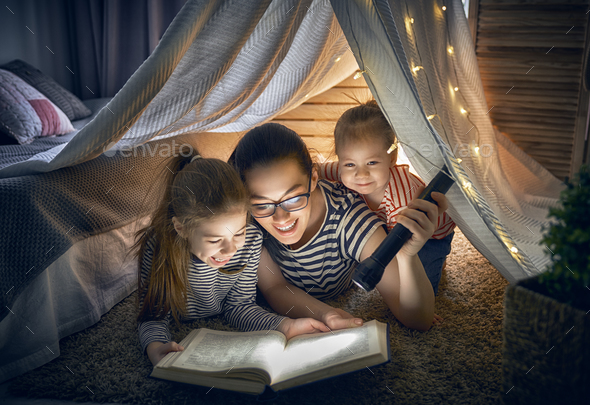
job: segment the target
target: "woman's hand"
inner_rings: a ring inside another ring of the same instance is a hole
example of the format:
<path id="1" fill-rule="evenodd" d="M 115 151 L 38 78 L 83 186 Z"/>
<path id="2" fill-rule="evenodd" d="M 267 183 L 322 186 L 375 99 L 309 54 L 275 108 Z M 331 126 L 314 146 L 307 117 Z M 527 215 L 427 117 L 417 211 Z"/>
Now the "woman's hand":
<path id="1" fill-rule="evenodd" d="M 361 318 L 356 318 L 350 314 L 343 310 L 338 308 L 332 308 L 324 314 L 322 318 L 323 322 L 332 330 L 351 328 L 362 326 L 363 322 Z"/>
<path id="2" fill-rule="evenodd" d="M 184 351 L 184 347 L 173 341 L 168 343 L 158 342 L 153 342 L 148 345 L 146 349 L 147 354 L 150 360 L 154 366 L 163 358 L 170 352 Z"/>
<path id="3" fill-rule="evenodd" d="M 287 339 L 298 335 L 305 334 L 320 332 L 328 332 L 329 330 L 324 323 L 321 322 L 312 318 L 299 318 L 297 319 L 285 318 L 279 325 L 277 329 L 285 335 Z"/>
<path id="4" fill-rule="evenodd" d="M 397 218 L 397 222 L 403 225 L 412 232 L 411 238 L 405 243 L 399 252 L 410 257 L 416 255 L 435 231 L 438 222 L 438 218 L 448 207 L 448 203 L 445 195 L 438 192 L 434 192 L 430 195 L 438 203 L 436 204 L 420 199 L 414 199 L 408 204 L 407 208 L 403 210 Z M 418 195 L 423 191 L 424 185 L 417 190 Z"/>

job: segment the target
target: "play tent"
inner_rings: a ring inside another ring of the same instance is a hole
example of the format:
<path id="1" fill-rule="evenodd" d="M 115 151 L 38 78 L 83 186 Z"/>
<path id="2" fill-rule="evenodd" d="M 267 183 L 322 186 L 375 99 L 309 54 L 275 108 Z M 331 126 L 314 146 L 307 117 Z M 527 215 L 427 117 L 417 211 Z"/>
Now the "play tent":
<path id="1" fill-rule="evenodd" d="M 369 88 L 397 133 L 401 145 L 416 171 L 426 181 L 432 179 L 443 165 L 447 166 L 456 183 L 447 194 L 450 203 L 449 214 L 472 243 L 510 282 L 542 272 L 548 261 L 547 248 L 539 244 L 549 207 L 555 205 L 562 183 L 516 146 L 491 125 L 467 21 L 460 1 L 308 0 L 233 0 L 221 1 L 189 0 L 174 19 L 153 52 L 109 103 L 71 141 L 0 169 L 0 178 L 27 179 L 33 174 L 50 173 L 76 165 L 102 161 L 105 175 L 111 175 L 104 156 L 117 150 L 125 150 L 147 142 L 193 133 L 222 133 L 244 131 L 298 106 L 307 98 L 330 88 L 360 68 Z M 44 266 L 35 266 L 10 280 L 13 286 L 4 296 L 3 317 L 27 285 L 53 261 L 47 259 Z M 88 232 L 71 231 L 69 224 L 52 221 L 54 232 L 61 235 L 59 252 L 63 252 L 78 240 L 87 237 Z M 92 217 L 113 196 L 98 188 L 88 188 L 86 197 L 97 202 L 85 214 Z M 53 246 L 40 246 L 39 251 L 52 250 Z M 105 208 L 103 215 L 116 215 Z"/>

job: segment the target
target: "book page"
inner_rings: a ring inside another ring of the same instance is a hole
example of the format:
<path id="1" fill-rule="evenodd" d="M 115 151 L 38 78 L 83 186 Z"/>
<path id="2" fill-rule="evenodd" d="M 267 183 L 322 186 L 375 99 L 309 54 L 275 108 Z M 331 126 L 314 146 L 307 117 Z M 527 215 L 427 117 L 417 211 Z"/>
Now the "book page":
<path id="1" fill-rule="evenodd" d="M 372 321 L 362 327 L 296 337 L 289 341 L 282 356 L 272 365 L 273 384 L 285 380 L 314 371 L 326 368 L 358 358 L 362 358 L 380 351 L 377 335 L 376 324 Z"/>
<path id="2" fill-rule="evenodd" d="M 214 331 L 202 328 L 197 336 L 173 362 L 170 367 L 176 369 L 184 369 L 209 372 L 222 371 L 245 368 L 261 368 L 268 371 L 270 360 L 284 350 L 285 338 L 282 333 L 273 331 L 269 332 L 246 332 L 248 333 Z"/>

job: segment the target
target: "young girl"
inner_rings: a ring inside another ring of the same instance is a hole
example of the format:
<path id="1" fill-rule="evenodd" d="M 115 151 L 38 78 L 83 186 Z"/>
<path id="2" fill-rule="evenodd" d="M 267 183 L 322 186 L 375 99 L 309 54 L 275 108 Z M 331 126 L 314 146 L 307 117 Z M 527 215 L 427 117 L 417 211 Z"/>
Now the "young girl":
<path id="1" fill-rule="evenodd" d="M 140 238 L 136 244 L 140 266 L 139 283 L 139 335 L 142 347 L 155 366 L 168 352 L 184 350 L 181 346 L 172 341 L 168 326 L 170 320 L 190 320 L 222 313 L 228 321 L 236 327 L 247 331 L 254 330 L 277 329 L 289 338 L 298 334 L 328 330 L 325 325 L 313 319 L 291 319 L 266 312 L 255 304 L 257 270 L 261 255 L 262 235 L 258 228 L 247 224 L 249 201 L 247 193 L 235 170 L 229 164 L 217 159 L 207 159 L 180 153 L 165 170 L 167 188 L 149 226 L 136 234 Z"/>
<path id="2" fill-rule="evenodd" d="M 356 263 L 370 256 L 386 236 L 385 225 L 367 206 L 359 196 L 341 185 L 318 179 L 318 174 L 303 140 L 293 131 L 279 124 L 270 123 L 250 130 L 240 141 L 230 159 L 247 186 L 252 204 L 252 215 L 266 234 L 258 275 L 258 285 L 262 293 L 275 311 L 295 317 L 312 317 L 323 322 L 332 329 L 351 327 L 362 324 L 362 320 L 354 317 L 344 311 L 330 307 L 316 298 L 332 298 L 351 286 L 351 273 Z M 414 234 L 387 267 L 377 289 L 396 318 L 408 327 L 421 330 L 430 329 L 434 318 L 434 293 L 417 254 L 433 232 L 439 213 L 446 209 L 446 197 L 440 193 L 432 193 L 439 206 L 423 200 L 416 200 L 397 217 Z"/>
<path id="3" fill-rule="evenodd" d="M 419 187 L 425 185 L 422 180 L 410 173 L 408 165 L 397 165 L 396 135 L 374 99 L 366 103 L 347 110 L 339 119 L 334 130 L 335 144 L 335 151 L 339 161 L 327 163 L 320 166 L 320 178 L 343 183 L 346 187 L 359 193 L 368 205 L 386 224 L 389 232 L 395 225 L 399 214 L 417 196 Z M 435 232 L 418 253 L 436 296 L 446 256 L 450 253 L 455 224 L 446 212 L 438 218 Z"/>

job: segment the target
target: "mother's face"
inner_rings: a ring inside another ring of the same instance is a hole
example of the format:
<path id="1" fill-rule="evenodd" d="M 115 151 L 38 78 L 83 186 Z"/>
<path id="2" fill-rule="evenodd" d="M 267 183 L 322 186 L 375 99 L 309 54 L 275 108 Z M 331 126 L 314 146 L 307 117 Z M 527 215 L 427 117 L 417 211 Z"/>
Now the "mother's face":
<path id="1" fill-rule="evenodd" d="M 303 173 L 296 161 L 292 159 L 284 159 L 269 166 L 249 170 L 246 174 L 246 184 L 251 196 L 251 204 L 267 204 L 272 203 L 277 204 L 314 190 L 317 184 L 317 172 L 312 172 L 311 187 L 309 173 Z M 278 206 L 273 215 L 256 219 L 268 232 L 283 244 L 290 245 L 300 241 L 307 227 L 311 212 L 311 200 L 306 207 L 296 211 L 289 212 Z"/>

